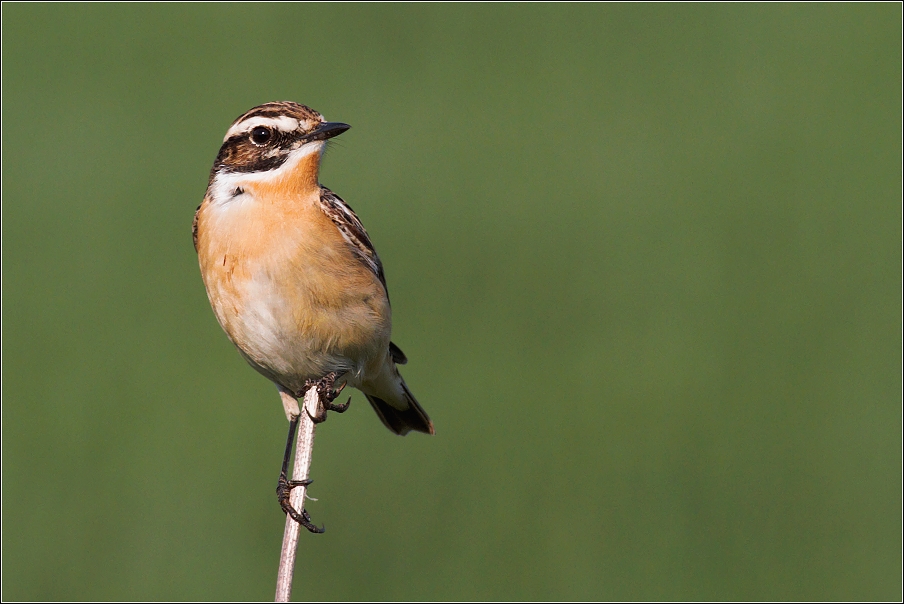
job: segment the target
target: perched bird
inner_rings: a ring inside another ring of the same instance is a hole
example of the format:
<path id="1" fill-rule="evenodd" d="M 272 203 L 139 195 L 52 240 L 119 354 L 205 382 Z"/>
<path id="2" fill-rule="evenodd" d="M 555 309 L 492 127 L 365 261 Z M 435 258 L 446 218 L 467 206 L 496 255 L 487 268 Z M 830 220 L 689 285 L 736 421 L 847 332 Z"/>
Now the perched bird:
<path id="1" fill-rule="evenodd" d="M 289 441 L 293 440 L 299 409 L 296 401 L 314 384 L 323 389 L 328 409 L 342 412 L 346 406 L 330 404 L 338 390 L 349 385 L 363 392 L 385 426 L 400 436 L 412 430 L 433 434 L 433 425 L 397 370 L 407 357 L 390 341 L 391 310 L 382 264 L 359 218 L 342 199 L 318 182 L 320 162 L 328 140 L 348 130 L 347 124 L 326 121 L 318 111 L 293 102 L 270 102 L 254 108 L 237 118 L 228 130 L 211 171 L 207 190 L 193 220 L 193 239 L 209 300 L 222 329 L 250 365 L 278 386 L 290 424 Z M 288 504 L 288 489 L 279 495 L 284 510 L 313 531 L 307 512 L 298 515 Z"/>

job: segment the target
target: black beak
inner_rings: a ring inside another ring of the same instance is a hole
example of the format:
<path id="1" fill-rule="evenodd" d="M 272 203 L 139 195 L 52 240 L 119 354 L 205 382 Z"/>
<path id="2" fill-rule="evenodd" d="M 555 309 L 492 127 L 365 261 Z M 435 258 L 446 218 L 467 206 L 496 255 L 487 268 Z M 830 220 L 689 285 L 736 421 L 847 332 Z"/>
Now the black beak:
<path id="1" fill-rule="evenodd" d="M 346 131 L 350 128 L 350 125 L 339 122 L 324 122 L 316 129 L 307 135 L 303 137 L 304 143 L 329 139 L 339 135 Z"/>

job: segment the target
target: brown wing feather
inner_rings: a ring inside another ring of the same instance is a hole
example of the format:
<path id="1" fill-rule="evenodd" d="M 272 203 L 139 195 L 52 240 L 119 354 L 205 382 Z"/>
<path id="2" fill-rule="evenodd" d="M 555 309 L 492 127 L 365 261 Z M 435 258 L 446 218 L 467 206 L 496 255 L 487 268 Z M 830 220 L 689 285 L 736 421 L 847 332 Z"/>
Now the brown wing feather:
<path id="1" fill-rule="evenodd" d="M 331 220 L 339 230 L 355 254 L 380 280 L 388 297 L 388 293 L 382 264 L 362 224 L 350 206 L 326 187 L 321 187 L 320 208 Z"/>
<path id="2" fill-rule="evenodd" d="M 331 220 L 342 234 L 355 254 L 378 278 L 386 291 L 388 301 L 388 293 L 382 264 L 361 222 L 350 206 L 326 187 L 321 187 L 320 208 Z M 371 399 L 371 403 L 386 425 L 395 432 L 404 434 L 407 430 L 406 425 L 417 426 L 416 430 L 425 431 L 424 422 L 407 419 L 409 415 L 420 417 L 414 412 L 400 415 L 395 419 L 388 417 L 393 411 L 380 412 L 380 404 Z M 398 346 L 390 341 L 389 348 L 389 355 L 396 364 L 403 365 L 407 363 L 407 358 Z M 423 410 L 419 410 L 420 415 L 424 415 Z"/>
<path id="3" fill-rule="evenodd" d="M 199 205 L 194 214 L 192 225 L 192 231 L 193 245 L 197 253 L 198 247 L 198 216 L 201 206 Z"/>

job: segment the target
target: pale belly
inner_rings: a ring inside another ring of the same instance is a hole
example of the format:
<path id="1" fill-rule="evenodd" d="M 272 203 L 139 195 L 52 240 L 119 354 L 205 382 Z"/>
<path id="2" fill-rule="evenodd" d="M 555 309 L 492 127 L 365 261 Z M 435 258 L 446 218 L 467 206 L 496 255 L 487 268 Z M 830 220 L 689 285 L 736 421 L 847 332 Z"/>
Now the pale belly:
<path id="1" fill-rule="evenodd" d="M 371 365 L 380 365 L 389 348 L 389 317 L 381 300 L 352 292 L 342 292 L 334 296 L 333 304 L 325 306 L 317 302 L 318 292 L 306 290 L 304 283 L 277 282 L 264 275 L 255 275 L 249 279 L 223 287 L 213 286 L 208 291 L 217 318 L 229 337 L 250 364 L 268 378 L 294 391 L 300 390 L 307 379 L 318 379 L 331 372 L 341 375 L 353 387 L 368 379 Z M 231 302 L 242 300 L 241 308 Z"/>
<path id="2" fill-rule="evenodd" d="M 293 391 L 299 391 L 308 379 L 318 379 L 333 371 L 351 386 L 357 387 L 381 367 L 388 352 L 391 323 L 389 306 L 382 285 L 365 270 L 336 270 L 331 263 L 320 263 L 315 255 L 307 262 L 278 262 L 266 264 L 247 260 L 241 263 L 225 254 L 222 262 L 216 262 L 205 271 L 208 294 L 217 319 L 229 337 L 250 364 L 269 379 Z"/>

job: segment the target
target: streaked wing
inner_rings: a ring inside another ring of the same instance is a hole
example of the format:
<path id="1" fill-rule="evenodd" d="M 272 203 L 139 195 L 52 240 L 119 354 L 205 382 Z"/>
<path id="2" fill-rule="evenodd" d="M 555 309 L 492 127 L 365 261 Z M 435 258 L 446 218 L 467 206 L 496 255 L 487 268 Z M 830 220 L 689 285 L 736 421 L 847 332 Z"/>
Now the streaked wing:
<path id="1" fill-rule="evenodd" d="M 193 243 L 196 253 L 198 250 L 198 223 L 199 217 L 198 217 L 201 206 L 200 204 L 196 209 L 193 219 L 192 224 L 192 233 Z"/>
<path id="2" fill-rule="evenodd" d="M 325 187 L 321 187 L 320 204 L 321 209 L 337 227 L 355 254 L 379 279 L 388 295 L 388 291 L 381 262 L 362 224 L 352 209 L 341 198 Z"/>

